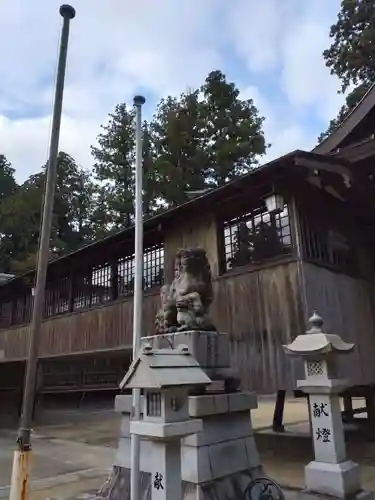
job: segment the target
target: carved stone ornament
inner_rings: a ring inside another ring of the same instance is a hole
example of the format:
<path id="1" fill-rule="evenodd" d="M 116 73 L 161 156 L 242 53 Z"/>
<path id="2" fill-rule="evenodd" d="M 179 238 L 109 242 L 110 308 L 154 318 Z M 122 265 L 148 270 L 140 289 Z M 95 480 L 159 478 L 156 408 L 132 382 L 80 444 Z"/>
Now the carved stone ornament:
<path id="1" fill-rule="evenodd" d="M 155 322 L 156 332 L 160 334 L 176 331 L 191 330 L 216 330 L 209 316 L 209 308 L 213 299 L 212 277 L 209 263 L 205 250 L 201 248 L 192 248 L 188 249 L 180 249 L 177 253 L 175 259 L 175 277 L 171 285 L 166 285 L 161 288 L 161 307 L 157 313 Z"/>

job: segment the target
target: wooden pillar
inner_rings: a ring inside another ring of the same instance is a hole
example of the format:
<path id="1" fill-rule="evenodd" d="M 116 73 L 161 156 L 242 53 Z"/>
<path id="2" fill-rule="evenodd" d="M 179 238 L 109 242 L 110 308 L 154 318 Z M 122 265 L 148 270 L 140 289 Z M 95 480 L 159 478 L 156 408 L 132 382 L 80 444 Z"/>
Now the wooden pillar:
<path id="1" fill-rule="evenodd" d="M 15 297 L 14 296 L 11 300 L 11 304 L 9 318 L 9 326 L 11 326 L 15 324 L 16 311 L 17 307 L 17 298 Z"/>
<path id="2" fill-rule="evenodd" d="M 69 275 L 68 292 L 68 312 L 73 312 L 74 310 L 74 280 L 75 282 L 73 270 L 71 270 Z"/>
<path id="3" fill-rule="evenodd" d="M 366 389 L 365 400 L 366 404 L 367 418 L 369 422 L 375 422 L 375 407 L 374 394 L 371 387 L 367 388 Z"/>
<path id="4" fill-rule="evenodd" d="M 343 415 L 343 421 L 346 422 L 353 422 L 354 420 L 354 415 L 353 408 L 352 399 L 351 395 L 347 394 L 344 393 L 343 398 L 343 404 L 344 408 Z"/>
<path id="5" fill-rule="evenodd" d="M 273 426 L 272 424 L 273 431 L 278 432 L 284 432 L 283 420 L 284 410 L 285 405 L 286 391 L 284 390 L 278 390 L 277 392 L 277 396 L 275 406 L 273 420 Z"/>
<path id="6" fill-rule="evenodd" d="M 117 258 L 116 260 L 114 259 L 111 263 L 111 300 L 117 300 L 119 293 L 118 287 L 119 283 L 118 282 L 118 275 Z"/>

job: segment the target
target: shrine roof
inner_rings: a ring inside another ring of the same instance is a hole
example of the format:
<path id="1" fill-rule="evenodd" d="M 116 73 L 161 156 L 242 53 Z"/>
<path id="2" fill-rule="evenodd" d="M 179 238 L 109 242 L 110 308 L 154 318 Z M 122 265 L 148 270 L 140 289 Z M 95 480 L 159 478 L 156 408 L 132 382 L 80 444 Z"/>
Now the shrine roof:
<path id="1" fill-rule="evenodd" d="M 313 149 L 312 152 L 324 155 L 331 154 L 344 147 L 347 147 L 355 143 L 360 142 L 369 137 L 374 135 L 375 131 L 374 123 L 375 115 L 375 84 L 373 84 L 359 102 L 340 124 L 335 131 Z"/>

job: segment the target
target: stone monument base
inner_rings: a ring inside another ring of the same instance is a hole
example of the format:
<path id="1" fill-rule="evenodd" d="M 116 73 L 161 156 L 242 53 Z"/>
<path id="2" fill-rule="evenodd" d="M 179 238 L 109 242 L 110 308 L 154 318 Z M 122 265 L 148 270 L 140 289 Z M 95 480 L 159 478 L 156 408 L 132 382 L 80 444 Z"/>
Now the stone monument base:
<path id="1" fill-rule="evenodd" d="M 182 492 L 184 500 L 224 500 L 231 499 L 235 500 L 243 498 L 243 493 L 246 487 L 255 476 L 251 471 L 247 471 L 198 485 L 190 482 L 182 481 Z M 114 500 L 130 500 L 130 469 L 114 465 L 111 475 L 98 493 L 95 500 L 107 499 Z M 140 500 L 151 500 L 151 474 L 143 471 L 140 474 Z"/>
<path id="2" fill-rule="evenodd" d="M 182 438 L 181 461 L 184 500 L 208 500 L 214 499 L 222 500 L 242 498 L 244 491 L 252 479 L 263 474 L 252 430 L 250 410 L 257 407 L 257 399 L 253 393 L 239 392 L 230 394 L 207 394 L 189 397 L 189 413 L 191 418 L 203 419 L 203 429 L 200 433 Z M 130 470 L 130 416 L 132 401 L 131 396 L 123 395 L 116 398 L 115 409 L 122 413 L 121 435 L 114 468 L 111 476 L 98 494 L 103 498 L 111 500 L 129 500 Z M 141 500 L 150 500 L 152 482 L 151 473 L 153 469 L 152 442 L 141 439 L 141 459 L 140 463 L 141 475 Z"/>
<path id="3" fill-rule="evenodd" d="M 219 333 L 215 331 L 188 330 L 179 332 L 163 334 L 153 336 L 143 337 L 141 342 L 147 342 L 151 344 L 153 348 L 159 349 L 162 348 L 175 348 L 182 344 L 187 345 L 191 354 L 198 362 L 201 367 L 213 381 L 218 380 L 233 379 L 236 375 L 230 364 L 230 350 L 229 335 L 224 333 Z"/>
<path id="4" fill-rule="evenodd" d="M 329 463 L 314 461 L 310 462 L 305 468 L 306 489 L 300 494 L 307 500 L 314 498 L 347 499 L 354 499 L 369 500 L 374 498 L 374 493 L 362 490 L 360 484 L 360 473 L 358 464 L 349 460 L 339 463 Z"/>

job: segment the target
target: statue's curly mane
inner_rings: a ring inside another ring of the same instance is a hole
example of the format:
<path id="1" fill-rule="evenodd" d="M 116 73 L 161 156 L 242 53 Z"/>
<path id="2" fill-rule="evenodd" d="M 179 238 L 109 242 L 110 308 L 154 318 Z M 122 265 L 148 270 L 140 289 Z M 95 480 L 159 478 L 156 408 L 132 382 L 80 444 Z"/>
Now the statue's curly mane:
<path id="1" fill-rule="evenodd" d="M 213 298 L 212 276 L 209 262 L 205 250 L 201 248 L 179 249 L 175 257 L 175 276 L 171 284 L 163 286 L 161 290 L 161 307 L 156 316 L 155 325 L 157 333 L 162 333 L 190 329 L 209 330 L 216 330 L 208 314 Z"/>
<path id="2" fill-rule="evenodd" d="M 213 296 L 212 283 L 212 275 L 210 266 L 205 249 L 199 248 L 189 248 L 187 249 L 180 249 L 176 255 L 176 264 L 179 268 L 180 265 L 184 267 L 186 272 L 192 276 L 198 283 L 198 291 L 201 295 L 203 304 L 207 307 L 211 304 Z"/>

